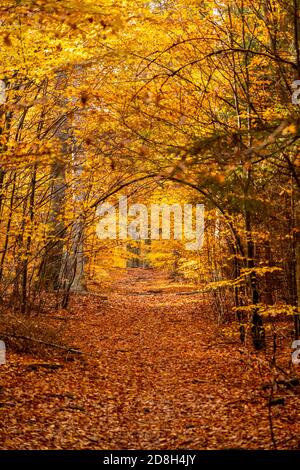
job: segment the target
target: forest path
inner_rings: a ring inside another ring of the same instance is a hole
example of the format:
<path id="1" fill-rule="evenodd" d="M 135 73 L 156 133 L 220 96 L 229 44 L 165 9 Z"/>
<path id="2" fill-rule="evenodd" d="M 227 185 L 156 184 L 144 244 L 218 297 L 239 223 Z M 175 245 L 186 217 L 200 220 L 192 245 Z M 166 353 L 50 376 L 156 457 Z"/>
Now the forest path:
<path id="1" fill-rule="evenodd" d="M 89 354 L 85 360 L 76 359 L 72 362 L 63 362 L 63 367 L 56 370 L 49 370 L 42 367 L 32 371 L 16 354 L 9 354 L 8 364 L 1 369 L 4 387 L 1 419 L 3 430 L 1 448 L 13 449 L 215 449 L 236 447 L 249 448 L 271 448 L 267 403 L 262 397 L 258 375 L 253 371 L 249 357 L 237 341 L 220 335 L 210 315 L 209 307 L 200 295 L 178 295 L 179 290 L 186 290 L 171 282 L 163 273 L 152 270 L 133 269 L 117 280 L 106 301 L 96 295 L 76 296 L 72 301 L 70 316 L 75 320 L 68 322 L 75 333 L 75 344 Z"/>

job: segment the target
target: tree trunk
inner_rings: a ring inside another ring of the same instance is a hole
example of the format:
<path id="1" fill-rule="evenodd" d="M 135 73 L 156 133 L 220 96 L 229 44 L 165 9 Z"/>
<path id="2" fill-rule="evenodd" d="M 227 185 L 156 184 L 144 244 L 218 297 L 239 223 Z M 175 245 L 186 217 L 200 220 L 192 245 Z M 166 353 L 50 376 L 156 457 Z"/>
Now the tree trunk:
<path id="1" fill-rule="evenodd" d="M 51 167 L 50 174 L 52 183 L 51 186 L 50 205 L 49 222 L 50 226 L 49 235 L 49 240 L 45 248 L 45 253 L 41 264 L 40 273 L 40 283 L 45 289 L 55 290 L 59 289 L 61 285 L 61 273 L 63 266 L 63 256 L 65 233 L 65 226 L 64 219 L 66 192 L 66 169 L 65 156 L 68 154 L 70 146 L 70 135 L 68 121 L 68 116 L 63 116 L 60 120 L 55 135 L 61 143 L 61 153 Z M 60 72 L 57 77 L 57 89 L 64 90 L 67 84 L 67 77 L 65 73 Z M 65 104 L 65 99 L 62 103 Z"/>
<path id="2" fill-rule="evenodd" d="M 299 339 L 300 333 L 300 230 L 300 210 L 297 195 L 296 196 L 292 190 L 293 229 L 293 245 L 292 250 L 293 264 L 293 276 L 295 284 L 294 287 L 295 294 L 294 305 L 297 310 L 294 317 L 295 340 Z"/>
<path id="3" fill-rule="evenodd" d="M 247 268 L 251 270 L 249 277 L 251 293 L 251 298 L 253 307 L 252 314 L 252 324 L 251 331 L 253 344 L 256 350 L 260 350 L 265 348 L 265 331 L 263 326 L 263 322 L 258 310 L 259 298 L 259 293 L 257 277 L 256 273 L 254 272 L 255 264 L 255 248 L 252 235 L 251 216 L 248 210 L 246 208 L 245 219 L 246 238 L 247 248 Z"/>

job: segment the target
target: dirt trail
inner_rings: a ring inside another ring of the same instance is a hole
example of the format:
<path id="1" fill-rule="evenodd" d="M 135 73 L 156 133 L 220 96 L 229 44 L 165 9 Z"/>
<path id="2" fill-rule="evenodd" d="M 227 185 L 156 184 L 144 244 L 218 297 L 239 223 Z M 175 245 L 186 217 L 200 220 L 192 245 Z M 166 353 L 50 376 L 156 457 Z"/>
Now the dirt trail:
<path id="1" fill-rule="evenodd" d="M 62 369 L 48 370 L 41 367 L 31 371 L 18 355 L 10 353 L 7 365 L 1 367 L 2 394 L 0 391 L 2 434 L 1 449 L 194 449 L 215 449 L 235 447 L 272 449 L 266 400 L 262 398 L 259 377 L 253 372 L 249 358 L 238 342 L 218 335 L 207 305 L 200 295 L 175 295 L 180 289 L 170 282 L 163 273 L 150 270 L 131 270 L 116 282 L 106 301 L 95 295 L 77 296 L 73 301 L 71 326 L 76 333 L 76 344 L 91 355 L 84 360 L 64 363 Z M 278 439 L 282 441 L 289 439 L 288 428 L 282 431 L 278 421 Z M 297 415 L 290 417 L 292 427 Z M 297 445 L 292 441 L 288 445 Z"/>

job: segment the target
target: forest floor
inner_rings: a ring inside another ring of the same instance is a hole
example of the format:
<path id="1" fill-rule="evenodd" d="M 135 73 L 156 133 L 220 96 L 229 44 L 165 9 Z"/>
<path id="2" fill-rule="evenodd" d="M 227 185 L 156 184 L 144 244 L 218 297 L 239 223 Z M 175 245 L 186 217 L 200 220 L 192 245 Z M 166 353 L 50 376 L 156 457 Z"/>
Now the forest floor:
<path id="1" fill-rule="evenodd" d="M 276 389 L 272 399 L 280 398 L 277 404 L 269 408 L 269 389 L 264 385 L 273 378 L 270 369 L 265 363 L 264 355 L 256 353 L 241 345 L 237 337 L 226 335 L 220 325 L 216 325 L 206 300 L 201 294 L 185 295 L 182 291 L 192 290 L 191 286 L 183 287 L 169 280 L 164 273 L 153 270 L 127 270 L 107 294 L 107 299 L 95 294 L 73 296 L 69 312 L 63 312 L 68 318 L 68 327 L 73 336 L 73 343 L 84 352 L 84 356 L 69 355 L 60 359 L 42 361 L 31 355 L 8 351 L 7 364 L 0 366 L 0 397 L 1 449 L 222 449 L 226 448 L 269 449 L 299 448 L 300 435 L 299 410 L 299 386 L 292 390 Z"/>

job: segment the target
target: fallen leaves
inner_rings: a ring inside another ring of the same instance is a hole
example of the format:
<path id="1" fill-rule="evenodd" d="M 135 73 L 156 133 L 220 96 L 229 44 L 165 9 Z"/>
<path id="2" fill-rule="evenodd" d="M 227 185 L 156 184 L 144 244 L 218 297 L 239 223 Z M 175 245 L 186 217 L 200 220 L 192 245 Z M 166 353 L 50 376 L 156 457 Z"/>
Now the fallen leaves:
<path id="1" fill-rule="evenodd" d="M 267 402 L 262 384 L 270 381 L 269 373 L 262 362 L 256 367 L 256 358 L 234 341 L 228 342 L 222 337 L 208 315 L 209 305 L 201 295 L 178 296 L 173 284 L 160 271 L 135 269 L 128 272 L 125 278 L 116 281 L 115 289 L 104 303 L 97 295 L 77 296 L 72 299 L 72 316 L 77 320 L 69 322 L 70 334 L 76 338 L 76 346 L 84 351 L 85 358 L 76 358 L 72 363 L 61 361 L 43 362 L 29 356 L 20 356 L 8 351 L 8 363 L 1 368 L 0 413 L 5 433 L 2 437 L 0 449 L 181 449 L 185 448 L 204 449 L 239 448 L 254 449 L 271 449 Z M 272 406 L 275 432 L 280 448 L 297 448 L 300 428 L 298 416 L 299 394 L 292 393 L 284 397 L 284 406 Z M 284 389 L 279 397 L 275 395 L 274 400 L 283 399 Z M 133 296 L 132 292 L 146 293 Z"/>

